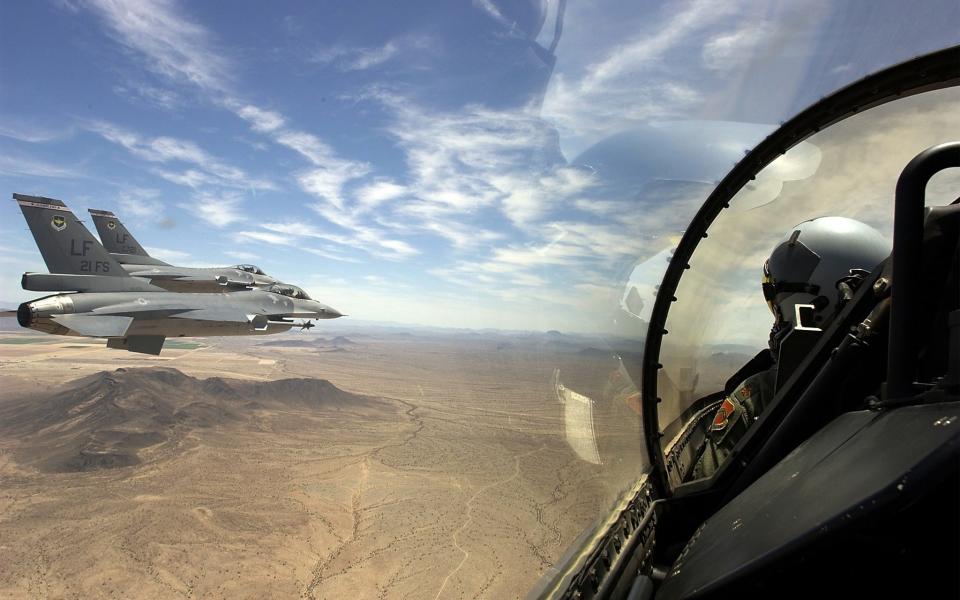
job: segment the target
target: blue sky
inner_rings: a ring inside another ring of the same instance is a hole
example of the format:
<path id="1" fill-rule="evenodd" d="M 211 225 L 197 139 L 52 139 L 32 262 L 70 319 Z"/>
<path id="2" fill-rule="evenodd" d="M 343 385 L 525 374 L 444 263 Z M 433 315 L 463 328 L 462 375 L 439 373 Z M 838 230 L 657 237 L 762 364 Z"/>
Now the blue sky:
<path id="1" fill-rule="evenodd" d="M 208 266 L 252 262 L 356 318 L 454 327 L 621 332 L 613 316 L 632 266 L 668 247 L 722 171 L 773 126 L 830 91 L 888 64 L 957 42 L 960 17 L 956 1 L 919 3 L 905 15 L 900 2 L 785 3 L 758 1 L 568 3 L 553 59 L 547 50 L 553 42 L 555 3 L 497 1 L 298 3 L 60 1 L 0 4 L 0 189 L 62 198 L 83 219 L 87 208 L 115 210 L 144 245 L 175 265 Z M 13 201 L 0 204 L 0 299 L 14 303 L 34 296 L 18 288 L 21 272 L 45 270 Z M 725 143 L 714 164 L 690 168 L 682 156 L 708 146 L 703 131 Z M 656 179 L 692 181 L 667 193 L 654 184 Z M 705 121 L 745 122 L 756 126 L 702 126 Z M 635 132 L 622 146 L 602 144 L 626 132 Z M 590 162 L 577 158 L 597 143 Z M 645 176 L 622 179 L 623 169 Z M 600 168 L 619 160 L 621 171 Z"/>

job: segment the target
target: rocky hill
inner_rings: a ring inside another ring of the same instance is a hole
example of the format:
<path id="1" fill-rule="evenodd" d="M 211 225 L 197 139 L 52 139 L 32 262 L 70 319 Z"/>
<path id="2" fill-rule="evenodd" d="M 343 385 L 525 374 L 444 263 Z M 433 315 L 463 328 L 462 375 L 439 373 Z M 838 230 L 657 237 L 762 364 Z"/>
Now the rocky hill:
<path id="1" fill-rule="evenodd" d="M 141 368 L 101 372 L 74 381 L 59 389 L 39 391 L 31 396 L 4 403 L 0 409 L 0 436 L 19 440 L 17 462 L 48 472 L 73 472 L 130 466 L 140 463 L 139 450 L 179 439 L 193 431 L 215 428 L 247 428 L 256 417 L 267 411 L 301 412 L 378 411 L 388 406 L 384 401 L 347 392 L 322 379 L 286 379 L 266 382 L 218 378 L 198 379 L 171 368 Z"/>

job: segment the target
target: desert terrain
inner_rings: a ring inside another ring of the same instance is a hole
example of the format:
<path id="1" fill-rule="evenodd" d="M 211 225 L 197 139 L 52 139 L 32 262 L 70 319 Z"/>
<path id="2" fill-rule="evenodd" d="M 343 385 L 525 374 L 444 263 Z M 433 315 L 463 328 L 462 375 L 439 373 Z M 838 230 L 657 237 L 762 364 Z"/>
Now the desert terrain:
<path id="1" fill-rule="evenodd" d="M 159 358 L 106 349 L 102 342 L 24 332 L 0 333 L 0 598 L 502 598 L 523 596 L 641 473 L 645 462 L 635 395 L 613 355 L 599 341 L 558 334 L 444 332 L 339 325 L 274 336 L 169 341 Z M 592 408 L 572 430 L 557 391 L 557 381 Z M 590 437 L 571 442 L 571 430 Z"/>

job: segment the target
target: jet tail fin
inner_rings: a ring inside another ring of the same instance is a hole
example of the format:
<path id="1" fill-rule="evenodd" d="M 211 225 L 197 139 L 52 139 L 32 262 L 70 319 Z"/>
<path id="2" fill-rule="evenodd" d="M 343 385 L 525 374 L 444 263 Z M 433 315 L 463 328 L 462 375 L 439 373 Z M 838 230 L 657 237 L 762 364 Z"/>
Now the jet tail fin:
<path id="1" fill-rule="evenodd" d="M 88 209 L 102 243 L 106 250 L 112 254 L 126 255 L 127 260 L 122 262 L 129 262 L 140 265 L 138 258 L 149 259 L 149 264 L 167 265 L 168 264 L 151 257 L 125 226 L 112 212 L 98 209 Z"/>
<path id="2" fill-rule="evenodd" d="M 49 271 L 55 273 L 129 277 L 118 261 L 110 255 L 62 201 L 43 197 L 18 194 L 14 193 L 13 198 L 19 205 Z"/>

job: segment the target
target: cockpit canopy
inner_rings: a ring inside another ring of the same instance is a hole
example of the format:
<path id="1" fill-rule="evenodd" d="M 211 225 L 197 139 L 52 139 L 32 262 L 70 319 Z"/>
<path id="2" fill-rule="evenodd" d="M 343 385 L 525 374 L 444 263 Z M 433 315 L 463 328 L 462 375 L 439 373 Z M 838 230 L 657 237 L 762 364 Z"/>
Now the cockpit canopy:
<path id="1" fill-rule="evenodd" d="M 253 274 L 266 276 L 266 274 L 258 267 L 254 265 L 250 264 L 237 264 L 233 268 Z"/>
<path id="2" fill-rule="evenodd" d="M 768 355 L 774 320 L 761 282 L 768 276 L 763 265 L 775 248 L 803 224 L 822 217 L 846 217 L 878 231 L 878 238 L 892 239 L 894 217 L 893 198 L 900 172 L 916 155 L 930 147 L 960 138 L 958 114 L 960 87 L 950 86 L 910 94 L 902 86 L 881 102 L 837 120 L 834 114 L 846 114 L 835 101 L 824 113 L 817 104 L 806 112 L 827 123 L 797 143 L 798 133 L 781 128 L 767 139 L 784 144 L 785 149 L 767 154 L 774 158 L 764 165 L 745 161 L 739 187 L 719 185 L 701 212 L 716 208 L 712 219 L 695 221 L 677 246 L 636 267 L 621 304 L 639 320 L 650 320 L 648 336 L 656 336 L 655 354 L 644 355 L 643 391 L 644 415 L 656 415 L 656 421 L 647 428 L 651 449 L 661 448 L 669 487 L 680 486 L 696 461 L 684 455 L 691 425 L 713 417 L 717 402 L 742 382 L 729 379 L 741 368 Z M 928 184 L 925 200 L 930 207 L 953 202 L 960 177 L 957 168 L 939 172 Z M 656 267 L 672 252 L 671 268 L 656 286 Z M 843 258 L 858 239 L 850 229 L 850 246 L 834 253 Z M 789 380 L 778 352 L 778 381 Z M 841 267 L 869 270 L 875 265 L 839 263 Z M 661 322 L 654 321 L 659 304 L 666 307 Z M 778 388 L 774 386 L 766 401 L 772 401 Z M 809 331 L 822 331 L 818 322 Z M 809 122 L 795 119 L 796 127 Z"/>
<path id="3" fill-rule="evenodd" d="M 297 299 L 305 300 L 309 300 L 311 299 L 305 291 L 299 287 L 287 284 L 274 284 L 267 288 L 266 291 Z"/>

